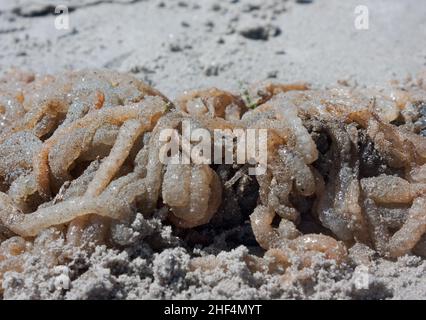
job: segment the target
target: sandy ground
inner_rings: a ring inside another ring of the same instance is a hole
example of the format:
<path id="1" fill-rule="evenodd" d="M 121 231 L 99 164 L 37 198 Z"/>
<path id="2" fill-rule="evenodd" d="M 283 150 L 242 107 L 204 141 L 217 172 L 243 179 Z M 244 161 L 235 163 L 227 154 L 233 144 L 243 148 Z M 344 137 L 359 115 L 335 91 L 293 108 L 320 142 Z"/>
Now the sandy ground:
<path id="1" fill-rule="evenodd" d="M 248 83 L 268 79 L 284 82 L 307 81 L 318 87 L 331 86 L 341 79 L 363 86 L 380 86 L 392 79 L 402 79 L 426 68 L 426 2 L 421 0 L 321 0 L 301 4 L 293 0 L 223 0 L 171 0 L 62 0 L 70 9 L 70 27 L 67 31 L 54 29 L 53 0 L 1 0 L 0 5 L 0 73 L 14 66 L 42 73 L 52 73 L 70 69 L 101 67 L 133 73 L 173 98 L 184 90 L 212 86 L 239 91 Z M 356 287 L 356 261 L 342 271 L 320 262 L 312 270 L 313 282 L 282 287 L 277 277 L 250 274 L 242 261 L 251 243 L 246 239 L 229 243 L 223 234 L 216 234 L 217 240 L 207 248 L 186 248 L 171 234 L 171 230 L 159 221 L 135 221 L 123 250 L 112 250 L 100 247 L 92 257 L 76 252 L 74 260 L 62 269 L 54 271 L 42 269 L 40 258 L 29 262 L 28 271 L 23 274 L 9 273 L 4 298 L 128 298 L 235 298 L 244 299 L 267 298 L 343 298 L 379 299 L 383 298 L 426 299 L 426 262 L 418 257 L 404 257 L 395 262 L 375 259 L 368 271 L 368 290 Z M 218 253 L 223 250 L 221 256 L 233 266 L 226 272 L 209 273 L 191 272 L 186 264 L 192 254 Z M 369 30 L 358 30 L 354 27 L 355 7 L 361 4 L 369 7 Z M 70 282 L 66 289 L 57 289 L 56 281 L 61 274 Z M 162 246 L 153 249 L 150 238 L 162 239 Z M 227 231 L 243 238 L 246 228 Z"/>
<path id="2" fill-rule="evenodd" d="M 294 1 L 272 0 L 225 1 L 213 0 L 197 1 L 193 0 L 151 1 L 129 0 L 65 0 L 59 3 L 69 4 L 70 12 L 70 30 L 55 30 L 51 4 L 59 2 L 49 0 L 2 0 L 0 6 L 0 70 L 13 65 L 28 68 L 43 73 L 60 71 L 66 68 L 106 67 L 122 71 L 129 71 L 146 80 L 172 98 L 182 90 L 210 86 L 215 86 L 237 90 L 242 83 L 272 78 L 282 81 L 304 80 L 321 86 L 335 84 L 338 79 L 353 79 L 364 85 L 379 85 L 392 78 L 404 77 L 408 74 L 413 74 L 426 65 L 426 4 L 420 0 L 388 0 L 362 1 L 316 0 L 309 4 L 299 4 Z M 356 30 L 354 26 L 355 15 L 354 10 L 359 3 L 369 7 L 370 25 L 368 30 Z M 254 40 L 241 35 L 257 28 L 266 33 L 265 40 Z"/>

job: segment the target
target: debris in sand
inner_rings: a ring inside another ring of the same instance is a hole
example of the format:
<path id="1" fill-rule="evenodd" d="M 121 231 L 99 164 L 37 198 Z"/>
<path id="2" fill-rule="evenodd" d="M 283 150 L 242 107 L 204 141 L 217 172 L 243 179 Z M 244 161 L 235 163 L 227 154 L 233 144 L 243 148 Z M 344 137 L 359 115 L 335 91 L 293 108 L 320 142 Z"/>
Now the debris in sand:
<path id="1" fill-rule="evenodd" d="M 251 40 L 261 40 L 266 41 L 270 39 L 272 37 L 276 37 L 280 35 L 282 30 L 278 27 L 274 25 L 270 24 L 252 24 L 250 23 L 240 28 L 239 33 L 244 37 Z"/>

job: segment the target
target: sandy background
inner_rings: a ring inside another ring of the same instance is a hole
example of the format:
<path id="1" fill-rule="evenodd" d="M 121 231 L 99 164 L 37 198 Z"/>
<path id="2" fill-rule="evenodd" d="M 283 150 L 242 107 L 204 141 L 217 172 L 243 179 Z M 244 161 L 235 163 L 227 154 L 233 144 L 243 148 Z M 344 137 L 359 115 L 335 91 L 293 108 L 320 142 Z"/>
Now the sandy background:
<path id="1" fill-rule="evenodd" d="M 153 85 L 172 99 L 184 90 L 212 86 L 239 91 L 248 83 L 269 78 L 280 82 L 307 81 L 316 86 L 331 86 L 342 80 L 369 86 L 381 85 L 392 79 L 402 79 L 426 68 L 426 2 L 422 0 L 315 0 L 304 4 L 291 0 L 222 0 L 172 0 L 74 0 L 62 1 L 0 0 L 0 73 L 13 66 L 42 73 L 52 73 L 70 69 L 101 67 L 129 72 Z M 182 246 L 171 234 L 170 228 L 163 226 L 160 218 L 154 221 L 140 221 L 128 230 L 134 236 L 125 250 L 108 250 L 102 246 L 91 258 L 76 252 L 75 260 L 59 271 L 44 270 L 40 260 L 30 261 L 27 274 L 10 274 L 6 280 L 5 298 L 221 298 L 355 298 L 370 299 L 385 298 L 426 299 L 426 262 L 418 257 L 404 257 L 395 262 L 376 259 L 369 269 L 369 290 L 360 290 L 354 287 L 355 263 L 342 272 L 323 265 L 312 271 L 316 280 L 308 284 L 282 288 L 274 277 L 248 275 L 241 261 L 248 247 L 225 241 L 227 237 L 217 234 L 218 239 L 210 248 L 199 250 L 197 254 L 222 252 L 223 258 L 233 266 L 228 272 L 207 274 L 187 271 L 187 262 L 194 252 Z M 70 30 L 55 30 L 54 4 L 67 4 L 70 11 Z M 354 28 L 354 8 L 360 4 L 368 6 L 370 14 L 370 29 L 361 31 Z M 60 290 L 54 285 L 59 273 L 70 279 L 70 290 Z M 149 244 L 149 237 L 163 240 L 163 245 L 153 250 Z M 244 228 L 226 232 L 244 235 Z"/>
<path id="2" fill-rule="evenodd" d="M 379 85 L 393 77 L 400 78 L 426 67 L 426 3 L 421 0 L 344 0 L 315 0 L 307 4 L 281 0 L 202 0 L 65 0 L 61 1 L 45 0 L 2 0 L 0 4 L 0 69 L 3 70 L 13 65 L 28 68 L 42 73 L 89 67 L 103 67 L 132 72 L 151 83 L 172 98 L 182 90 L 210 86 L 215 86 L 237 90 L 242 83 L 272 78 L 282 81 L 302 80 L 321 85 L 335 84 L 338 79 L 351 79 L 365 85 Z M 52 4 L 67 4 L 70 11 L 70 30 L 55 30 Z M 354 9 L 359 4 L 369 7 L 370 25 L 368 30 L 356 30 L 354 24 L 355 16 Z M 263 40 L 247 39 L 247 33 L 257 29 L 265 35 Z"/>

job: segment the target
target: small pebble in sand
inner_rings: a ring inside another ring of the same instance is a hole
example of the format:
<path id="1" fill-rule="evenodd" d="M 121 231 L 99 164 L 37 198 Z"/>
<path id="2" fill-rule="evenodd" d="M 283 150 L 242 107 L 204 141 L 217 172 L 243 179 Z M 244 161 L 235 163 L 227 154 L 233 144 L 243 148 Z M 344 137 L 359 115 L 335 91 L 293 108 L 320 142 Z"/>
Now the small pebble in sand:
<path id="1" fill-rule="evenodd" d="M 182 51 L 182 48 L 179 43 L 170 43 L 169 46 L 170 51 L 173 52 L 178 52 Z"/>
<path id="2" fill-rule="evenodd" d="M 281 34 L 281 30 L 279 27 L 269 24 L 249 24 L 240 28 L 239 33 L 244 37 L 248 39 L 255 40 L 261 40 L 266 41 L 273 37 L 279 36 Z"/>

